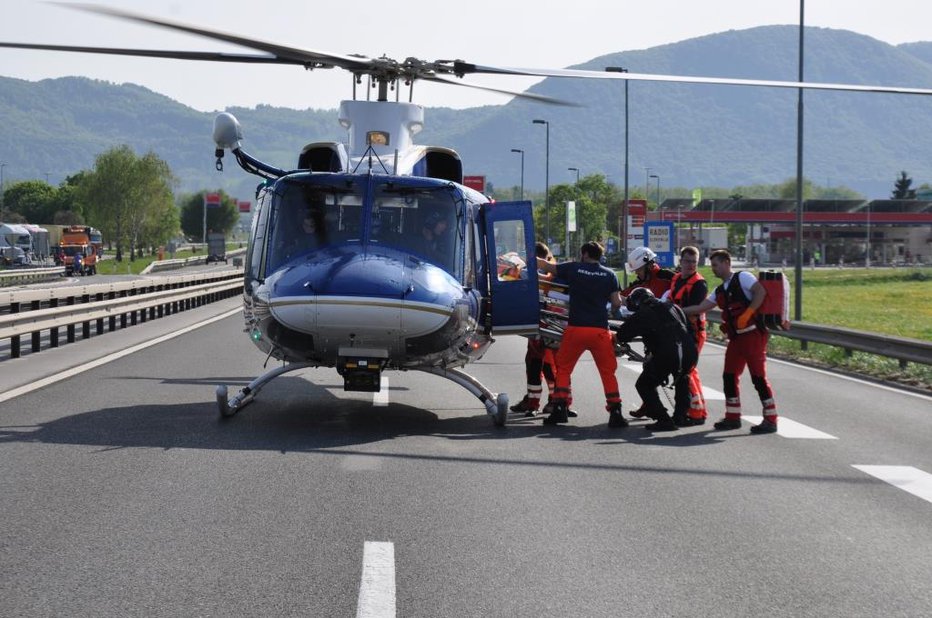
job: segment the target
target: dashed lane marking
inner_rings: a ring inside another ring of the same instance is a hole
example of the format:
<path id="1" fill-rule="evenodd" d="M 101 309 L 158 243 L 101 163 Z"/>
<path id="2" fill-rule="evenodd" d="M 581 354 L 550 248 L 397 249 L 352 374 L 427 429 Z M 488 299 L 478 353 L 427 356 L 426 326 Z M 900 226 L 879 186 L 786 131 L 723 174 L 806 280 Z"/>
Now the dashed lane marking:
<path id="1" fill-rule="evenodd" d="M 932 504 L 932 475 L 914 467 L 908 466 L 873 465 L 852 465 L 857 469 L 918 497 Z"/>
<path id="2" fill-rule="evenodd" d="M 394 549 L 393 542 L 377 542 L 365 541 L 364 548 L 362 576 L 360 586 L 356 618 L 394 618 L 396 614 L 396 599 Z"/>
<path id="3" fill-rule="evenodd" d="M 377 407 L 384 407 L 389 405 L 389 378 L 386 376 L 381 376 L 380 381 L 380 390 L 373 394 L 373 405 Z"/>

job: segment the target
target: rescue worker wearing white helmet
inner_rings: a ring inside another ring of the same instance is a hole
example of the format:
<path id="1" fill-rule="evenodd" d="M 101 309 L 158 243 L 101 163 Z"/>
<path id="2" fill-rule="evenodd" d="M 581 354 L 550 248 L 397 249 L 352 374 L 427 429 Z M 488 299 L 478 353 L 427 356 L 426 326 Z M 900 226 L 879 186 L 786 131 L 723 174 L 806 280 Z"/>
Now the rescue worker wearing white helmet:
<path id="1" fill-rule="evenodd" d="M 659 298 L 669 289 L 675 273 L 671 270 L 660 267 L 656 262 L 657 254 L 647 246 L 635 247 L 628 255 L 626 268 L 637 276 L 636 280 L 621 292 L 623 296 L 627 296 L 635 289 L 642 287 L 649 288 L 654 295 Z"/>

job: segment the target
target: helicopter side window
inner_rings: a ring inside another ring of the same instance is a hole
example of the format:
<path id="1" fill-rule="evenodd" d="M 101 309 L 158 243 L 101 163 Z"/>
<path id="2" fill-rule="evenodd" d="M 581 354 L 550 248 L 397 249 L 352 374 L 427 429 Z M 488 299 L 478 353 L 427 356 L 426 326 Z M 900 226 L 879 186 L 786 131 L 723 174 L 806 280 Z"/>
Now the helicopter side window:
<path id="1" fill-rule="evenodd" d="M 524 245 L 525 233 L 524 222 L 519 220 L 495 222 L 493 228 L 497 259 L 497 280 L 502 281 L 517 281 L 527 278 L 527 268 L 528 258 Z"/>

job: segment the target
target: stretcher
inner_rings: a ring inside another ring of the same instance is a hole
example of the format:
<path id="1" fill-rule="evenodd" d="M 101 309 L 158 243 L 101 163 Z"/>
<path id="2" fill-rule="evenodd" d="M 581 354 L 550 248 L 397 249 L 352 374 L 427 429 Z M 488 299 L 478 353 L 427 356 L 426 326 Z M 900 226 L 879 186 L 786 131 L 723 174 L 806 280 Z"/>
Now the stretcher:
<path id="1" fill-rule="evenodd" d="M 539 281 L 540 320 L 539 327 L 539 337 L 545 346 L 554 350 L 558 349 L 568 322 L 569 308 L 569 285 L 550 281 Z M 632 349 L 628 343 L 622 343 L 615 340 L 615 356 L 624 356 L 635 362 L 641 362 L 645 360 L 644 356 Z M 620 320 L 612 318 L 608 320 L 609 328 L 613 333 L 618 331 L 626 316 L 631 314 L 622 306 Z"/>

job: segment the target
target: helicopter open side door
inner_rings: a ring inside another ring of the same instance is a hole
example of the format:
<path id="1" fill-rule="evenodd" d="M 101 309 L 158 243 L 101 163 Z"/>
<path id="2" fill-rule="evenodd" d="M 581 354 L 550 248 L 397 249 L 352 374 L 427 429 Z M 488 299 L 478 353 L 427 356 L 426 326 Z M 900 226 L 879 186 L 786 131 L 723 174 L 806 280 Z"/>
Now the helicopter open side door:
<path id="1" fill-rule="evenodd" d="M 485 204 L 481 207 L 484 237 L 483 248 L 489 289 L 487 294 L 491 301 L 490 314 L 493 334 L 536 334 L 539 327 L 539 304 L 538 281 L 535 252 L 535 238 L 531 202 L 498 202 Z"/>

